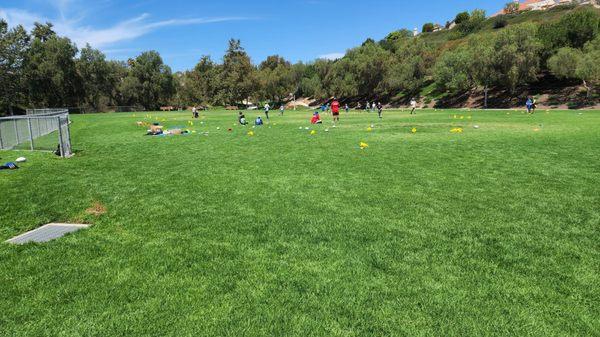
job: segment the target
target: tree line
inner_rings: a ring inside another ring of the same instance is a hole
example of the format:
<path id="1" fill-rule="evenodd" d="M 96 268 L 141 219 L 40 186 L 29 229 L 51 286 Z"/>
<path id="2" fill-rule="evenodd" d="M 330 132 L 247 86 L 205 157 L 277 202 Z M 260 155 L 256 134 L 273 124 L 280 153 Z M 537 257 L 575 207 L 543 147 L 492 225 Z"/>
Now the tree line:
<path id="1" fill-rule="evenodd" d="M 508 24 L 509 20 L 520 14 L 509 14 L 487 20 L 483 10 L 459 13 L 454 20 L 456 27 L 442 35 L 426 32 L 416 37 L 408 30 L 394 31 L 379 42 L 369 38 L 361 45 L 347 51 L 344 57 L 336 60 L 319 59 L 308 63 L 291 63 L 276 54 L 255 65 L 238 40 L 232 39 L 221 62 L 217 62 L 204 55 L 192 70 L 173 73 L 156 51 L 148 51 L 126 61 L 107 60 L 102 52 L 87 45 L 80 50 L 68 38 L 57 35 L 51 23 L 36 23 L 30 33 L 21 26 L 10 27 L 0 19 L 0 113 L 12 113 L 14 108 L 41 107 L 81 107 L 101 111 L 110 106 L 141 106 L 150 110 L 166 105 L 182 106 L 201 105 L 239 105 L 245 102 L 284 101 L 292 95 L 325 99 L 335 96 L 357 100 L 375 98 L 385 101 L 400 101 L 419 96 L 426 86 L 449 95 L 477 89 L 501 88 L 514 93 L 521 87 L 538 80 L 542 73 L 549 72 L 560 78 L 577 79 L 584 85 L 590 98 L 600 84 L 600 14 L 592 8 L 578 8 L 569 11 L 558 20 L 543 23 L 529 22 Z M 491 19 L 494 29 L 484 29 Z"/>

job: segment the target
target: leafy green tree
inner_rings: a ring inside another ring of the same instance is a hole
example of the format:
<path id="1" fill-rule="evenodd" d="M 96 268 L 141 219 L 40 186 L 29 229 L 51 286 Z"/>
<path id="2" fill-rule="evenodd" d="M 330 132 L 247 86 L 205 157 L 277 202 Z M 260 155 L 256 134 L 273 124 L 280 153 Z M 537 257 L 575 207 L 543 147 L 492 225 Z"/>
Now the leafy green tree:
<path id="1" fill-rule="evenodd" d="M 454 20 L 455 24 L 457 24 L 458 25 L 467 21 L 470 19 L 470 15 L 469 12 L 465 11 L 464 12 L 458 13 L 455 18 Z"/>
<path id="2" fill-rule="evenodd" d="M 229 46 L 224 57 L 223 68 L 220 74 L 220 86 L 219 95 L 222 101 L 227 104 L 237 104 L 250 97 L 254 87 L 255 76 L 256 70 L 252 64 L 250 58 L 242 47 L 240 40 L 230 39 Z"/>
<path id="3" fill-rule="evenodd" d="M 397 46 L 397 50 L 386 65 L 386 71 L 382 81 L 379 86 L 379 92 L 386 93 L 404 92 L 410 95 L 416 95 L 429 75 L 435 61 L 433 50 L 430 45 L 419 39 L 414 40 L 406 40 L 402 45 Z"/>
<path id="4" fill-rule="evenodd" d="M 94 49 L 87 44 L 86 47 L 81 50 L 79 58 L 77 61 L 77 69 L 82 79 L 83 87 L 83 95 L 86 104 L 97 110 L 99 110 L 102 98 L 106 98 L 110 97 L 113 84 L 110 79 L 110 67 L 105 58 L 104 54 L 98 50 Z"/>
<path id="5" fill-rule="evenodd" d="M 458 49 L 444 53 L 438 60 L 433 70 L 434 78 L 438 87 L 454 93 L 463 92 L 473 87 L 473 81 L 471 75 L 471 63 L 472 61 L 471 54 L 467 48 L 460 48 Z"/>
<path id="6" fill-rule="evenodd" d="M 205 104 L 214 104 L 218 102 L 216 101 L 219 88 L 218 84 L 218 80 L 220 76 L 220 66 L 214 63 L 210 57 L 211 56 L 202 56 L 200 60 L 193 70 L 188 73 L 187 77 L 186 86 L 191 92 L 189 99 L 191 100 L 190 104 L 196 104 L 200 103 Z"/>
<path id="7" fill-rule="evenodd" d="M 0 19 L 0 112 L 8 110 L 11 115 L 13 114 L 13 106 L 25 102 L 24 81 L 25 62 L 29 46 L 30 39 L 26 31 L 21 25 L 9 30 L 6 21 Z"/>
<path id="8" fill-rule="evenodd" d="M 529 83 L 536 80 L 538 72 L 540 68 L 540 55 L 541 45 L 537 37 L 537 26 L 531 23 L 527 23 L 509 27 L 497 33 L 494 39 L 494 67 L 497 72 L 498 84 L 506 86 L 514 93 L 518 85 Z"/>
<path id="9" fill-rule="evenodd" d="M 32 36 L 36 39 L 41 40 L 43 43 L 52 37 L 56 37 L 56 33 L 53 29 L 53 24 L 49 22 L 45 23 L 47 24 L 42 24 L 38 22 L 34 22 L 34 27 L 32 30 Z"/>
<path id="10" fill-rule="evenodd" d="M 428 33 L 433 32 L 434 28 L 434 24 L 432 23 L 425 23 L 422 28 L 422 32 L 424 33 Z"/>
<path id="11" fill-rule="evenodd" d="M 498 29 L 505 28 L 508 24 L 508 20 L 502 15 L 495 17 L 493 23 L 493 27 L 494 29 Z"/>
<path id="12" fill-rule="evenodd" d="M 565 47 L 558 50 L 558 52 L 547 61 L 549 70 L 556 76 L 559 78 L 572 78 L 576 73 L 578 67 L 583 57 L 583 53 L 579 50 L 568 47 Z"/>
<path id="13" fill-rule="evenodd" d="M 595 39 L 590 41 L 586 43 L 584 47 L 584 51 L 589 52 L 596 50 L 600 50 L 600 33 Z"/>
<path id="14" fill-rule="evenodd" d="M 495 62 L 496 51 L 494 38 L 492 34 L 487 35 L 476 35 L 469 40 L 469 49 L 471 60 L 471 75 L 476 85 L 483 87 L 484 91 L 484 108 L 487 108 L 488 104 L 488 94 L 490 86 L 497 82 L 497 80 L 500 75 L 497 70 Z"/>
<path id="15" fill-rule="evenodd" d="M 469 19 L 461 23 L 458 27 L 460 31 L 464 34 L 468 34 L 473 33 L 481 29 L 486 19 L 486 13 L 484 10 L 476 9 L 471 12 Z"/>
<path id="16" fill-rule="evenodd" d="M 580 50 L 567 47 L 558 50 L 558 52 L 548 60 L 548 67 L 553 74 L 560 78 L 575 78 L 581 80 L 583 85 L 587 90 L 587 97 L 590 98 L 594 90 L 600 83 L 600 58 L 600 49 L 587 48 L 585 53 Z"/>
<path id="17" fill-rule="evenodd" d="M 291 92 L 295 90 L 294 78 L 291 64 L 280 56 L 274 55 L 269 57 L 259 65 L 258 78 L 262 88 L 260 89 L 262 98 L 267 98 L 273 101 L 280 101 L 287 97 Z"/>
<path id="18" fill-rule="evenodd" d="M 576 72 L 576 76 L 583 81 L 583 84 L 587 90 L 587 97 L 590 98 L 592 94 L 596 87 L 600 86 L 600 50 L 595 50 L 584 54 L 577 68 Z"/>
<path id="19" fill-rule="evenodd" d="M 164 64 L 158 52 L 154 51 L 150 51 L 140 54 L 134 61 L 128 77 L 134 78 L 129 80 L 124 88 L 129 90 L 134 89 L 139 89 L 139 93 L 136 94 L 129 92 L 127 96 L 131 98 L 137 97 L 139 103 L 147 109 L 155 109 L 162 105 L 167 104 L 172 98 L 175 92 L 175 85 L 170 67 Z"/>
<path id="20" fill-rule="evenodd" d="M 143 88 L 140 82 L 137 77 L 132 76 L 128 76 L 123 78 L 121 82 L 118 85 L 118 97 L 119 105 L 128 106 L 132 106 L 136 105 L 142 101 L 141 96 Z M 152 108 L 156 107 L 153 102 L 150 107 Z"/>
<path id="21" fill-rule="evenodd" d="M 569 13 L 565 15 L 557 22 L 541 24 L 538 35 L 545 49 L 545 56 L 548 57 L 561 47 L 582 48 L 588 42 L 594 39 L 600 33 L 600 14 L 595 10 L 583 8 Z"/>
<path id="22" fill-rule="evenodd" d="M 401 29 L 403 30 L 398 30 L 391 33 L 387 35 L 385 39 L 381 40 L 379 43 L 384 49 L 389 50 L 393 50 L 394 45 L 403 40 L 408 39 L 413 37 L 413 32 L 410 32 L 412 31 L 405 29 Z"/>
<path id="23" fill-rule="evenodd" d="M 60 37 L 53 35 L 46 37 L 43 35 L 35 34 L 27 55 L 25 70 L 29 97 L 31 105 L 41 107 L 67 107 L 78 106 L 81 101 L 81 86 L 82 81 L 78 74 L 75 61 L 75 57 L 78 51 L 76 47 L 69 39 Z"/>
<path id="24" fill-rule="evenodd" d="M 108 94 L 108 105 L 132 105 L 124 102 L 122 93 L 120 91 L 120 85 L 128 75 L 129 69 L 127 63 L 123 61 L 116 61 L 112 60 L 107 62 L 108 69 L 109 69 L 107 78 L 110 88 Z"/>

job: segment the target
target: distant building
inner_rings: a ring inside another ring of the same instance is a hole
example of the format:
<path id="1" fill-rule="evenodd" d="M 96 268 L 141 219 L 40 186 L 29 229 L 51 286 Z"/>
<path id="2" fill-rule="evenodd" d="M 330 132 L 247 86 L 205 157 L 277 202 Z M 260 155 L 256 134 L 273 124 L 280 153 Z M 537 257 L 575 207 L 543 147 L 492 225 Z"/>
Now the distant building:
<path id="1" fill-rule="evenodd" d="M 555 7 L 559 5 L 591 5 L 597 8 L 600 8 L 600 0 L 527 0 L 523 1 L 515 0 L 515 3 L 519 3 L 519 12 L 530 11 L 543 11 Z M 508 14 L 502 9 L 501 11 L 491 16 L 496 16 L 504 14 Z"/>
<path id="2" fill-rule="evenodd" d="M 519 4 L 518 12 L 533 10 L 547 10 L 551 8 L 555 7 L 559 5 L 574 4 L 579 5 L 592 5 L 598 8 L 600 8 L 599 0 L 527 0 L 523 1 L 515 0 L 514 2 Z M 504 9 L 491 16 L 493 17 L 499 15 L 507 14 Z"/>

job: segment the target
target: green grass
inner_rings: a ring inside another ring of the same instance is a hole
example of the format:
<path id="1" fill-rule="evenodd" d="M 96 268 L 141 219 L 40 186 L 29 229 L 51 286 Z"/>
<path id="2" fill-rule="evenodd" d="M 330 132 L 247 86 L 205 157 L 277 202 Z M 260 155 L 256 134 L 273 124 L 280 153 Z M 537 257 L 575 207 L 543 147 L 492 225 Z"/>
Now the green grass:
<path id="1" fill-rule="evenodd" d="M 50 221 L 81 221 L 94 224 L 92 228 L 43 245 L 12 246 L 0 243 L 0 336 L 187 336 L 210 335 L 251 336 L 259 335 L 300 336 L 469 336 L 478 335 L 591 336 L 600 334 L 600 112 L 541 111 L 532 117 L 516 111 L 427 111 L 412 116 L 400 111 L 386 111 L 382 122 L 369 113 L 342 115 L 342 123 L 334 130 L 328 118 L 313 136 L 298 127 L 308 126 L 309 112 L 288 112 L 281 118 L 274 111 L 271 123 L 248 137 L 246 128 L 235 125 L 235 112 L 211 111 L 191 128 L 198 132 L 187 136 L 149 137 L 134 122 L 144 119 L 146 113 L 72 115 L 73 158 L 62 159 L 45 152 L 0 151 L 3 163 L 24 154 L 29 160 L 17 171 L 0 171 L 0 237 L 1 241 Z M 169 127 L 187 124 L 188 113 L 152 113 Z M 84 211 L 96 201 L 106 206 L 107 213 L 95 217 Z M 463 127 L 464 133 L 449 133 L 454 127 Z M 360 141 L 370 144 L 364 151 L 358 147 Z"/>

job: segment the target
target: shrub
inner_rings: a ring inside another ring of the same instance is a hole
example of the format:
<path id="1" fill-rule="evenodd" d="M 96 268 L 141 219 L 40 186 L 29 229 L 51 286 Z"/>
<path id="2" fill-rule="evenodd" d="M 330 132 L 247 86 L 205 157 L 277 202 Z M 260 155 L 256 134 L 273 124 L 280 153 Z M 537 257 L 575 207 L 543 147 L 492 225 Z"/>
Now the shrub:
<path id="1" fill-rule="evenodd" d="M 502 16 L 499 16 L 494 19 L 493 26 L 494 29 L 498 29 L 506 27 L 508 24 L 508 22 L 506 18 Z"/>
<path id="2" fill-rule="evenodd" d="M 434 28 L 434 24 L 432 23 L 425 23 L 422 28 L 422 32 L 425 33 L 433 32 Z"/>

